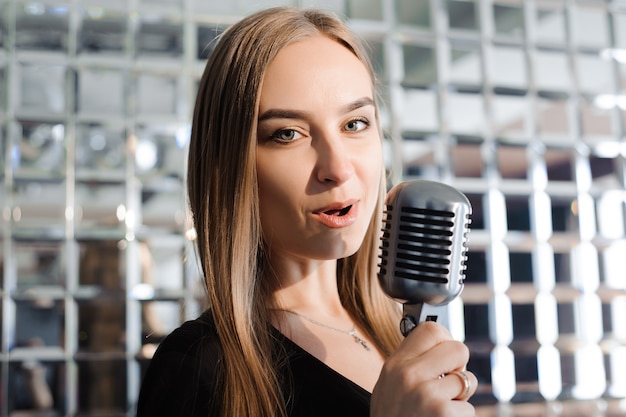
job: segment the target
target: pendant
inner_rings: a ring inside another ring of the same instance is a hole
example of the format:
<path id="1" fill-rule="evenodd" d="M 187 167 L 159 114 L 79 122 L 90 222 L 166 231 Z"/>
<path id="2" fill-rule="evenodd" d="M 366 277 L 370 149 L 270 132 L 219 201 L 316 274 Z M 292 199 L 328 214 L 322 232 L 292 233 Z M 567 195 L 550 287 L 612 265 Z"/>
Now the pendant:
<path id="1" fill-rule="evenodd" d="M 360 344 L 362 347 L 368 351 L 370 351 L 370 349 L 368 345 L 367 346 L 367 342 L 356 334 L 356 330 L 355 330 L 348 333 L 354 338 L 355 342 Z"/>

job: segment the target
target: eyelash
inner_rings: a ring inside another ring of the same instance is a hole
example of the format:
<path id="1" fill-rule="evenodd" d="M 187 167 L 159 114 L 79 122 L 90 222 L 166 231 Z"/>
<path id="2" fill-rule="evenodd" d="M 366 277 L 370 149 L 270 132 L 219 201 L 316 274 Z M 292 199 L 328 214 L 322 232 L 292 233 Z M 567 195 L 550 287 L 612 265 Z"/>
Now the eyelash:
<path id="1" fill-rule="evenodd" d="M 273 133 L 270 135 L 269 139 L 276 142 L 280 144 L 287 144 L 292 142 L 295 140 L 285 140 L 280 138 L 280 135 L 286 132 L 294 132 L 295 134 L 299 134 L 299 132 L 295 129 L 285 128 L 287 129 L 284 128 L 277 130 Z"/>
<path id="2" fill-rule="evenodd" d="M 370 123 L 368 119 L 364 117 L 355 117 L 347 122 L 344 126 L 346 126 L 350 124 L 354 124 L 356 122 L 360 122 L 364 124 L 366 126 L 361 130 L 363 130 L 367 129 L 370 125 Z"/>
<path id="3" fill-rule="evenodd" d="M 281 144 L 289 144 L 295 140 L 286 140 L 280 139 L 280 135 L 286 132 L 293 132 L 298 135 L 300 133 L 295 129 L 286 128 L 282 128 L 277 130 L 271 134 L 269 139 Z M 344 128 L 351 124 L 362 122 L 365 126 L 361 129 L 356 132 L 359 132 L 365 130 L 370 127 L 370 123 L 368 119 L 364 117 L 356 117 L 349 120 L 344 124 Z M 349 130 L 345 130 L 348 132 L 354 132 Z"/>

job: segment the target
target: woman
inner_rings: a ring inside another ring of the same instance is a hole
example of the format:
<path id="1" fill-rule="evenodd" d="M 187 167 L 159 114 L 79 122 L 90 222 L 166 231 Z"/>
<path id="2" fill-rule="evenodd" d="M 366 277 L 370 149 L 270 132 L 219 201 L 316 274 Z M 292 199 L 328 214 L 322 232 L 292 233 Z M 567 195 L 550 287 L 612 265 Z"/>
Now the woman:
<path id="1" fill-rule="evenodd" d="M 210 57 L 201 80 L 194 115 L 188 167 L 189 200 L 197 235 L 198 251 L 206 281 L 209 309 L 197 320 L 184 324 L 161 344 L 144 378 L 137 415 L 232 416 L 474 416 L 473 408 L 467 401 L 477 386 L 474 375 L 463 371 L 468 359 L 467 349 L 436 324 L 419 325 L 404 341 L 398 329 L 400 310 L 381 290 L 375 275 L 385 180 L 373 73 L 360 43 L 341 21 L 323 12 L 278 8 L 252 14 L 224 32 Z"/>

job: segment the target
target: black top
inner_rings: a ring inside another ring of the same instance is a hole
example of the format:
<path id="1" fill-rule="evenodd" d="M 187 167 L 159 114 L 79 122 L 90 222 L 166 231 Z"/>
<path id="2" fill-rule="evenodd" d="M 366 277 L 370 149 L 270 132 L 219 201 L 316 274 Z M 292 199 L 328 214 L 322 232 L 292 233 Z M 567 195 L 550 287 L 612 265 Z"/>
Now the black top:
<path id="1" fill-rule="evenodd" d="M 216 416 L 215 392 L 219 389 L 219 383 L 216 378 L 217 370 L 220 365 L 220 349 L 210 313 L 206 311 L 202 316 L 195 320 L 184 323 L 161 342 L 145 374 L 139 397 L 137 417 L 177 416 L 200 417 Z M 289 381 L 290 389 L 283 387 L 286 398 L 291 398 L 288 405 L 288 414 L 292 417 L 365 417 L 369 416 L 370 393 L 350 380 L 335 371 L 297 345 L 274 328 L 274 339 L 287 354 L 287 363 L 281 370 L 281 376 L 284 381 Z"/>

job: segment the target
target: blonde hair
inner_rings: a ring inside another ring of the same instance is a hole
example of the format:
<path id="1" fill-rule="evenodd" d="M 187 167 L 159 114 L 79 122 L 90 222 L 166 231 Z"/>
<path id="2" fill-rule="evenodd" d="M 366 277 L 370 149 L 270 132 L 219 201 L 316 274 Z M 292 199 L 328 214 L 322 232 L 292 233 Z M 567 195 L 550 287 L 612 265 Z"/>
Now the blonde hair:
<path id="1" fill-rule="evenodd" d="M 208 302 L 213 314 L 217 335 L 223 351 L 220 384 L 222 391 L 214 394 L 223 416 L 254 417 L 272 417 L 286 414 L 281 382 L 276 370 L 280 359 L 273 347 L 268 311 L 271 287 L 259 218 L 256 170 L 256 134 L 260 88 L 267 66 L 284 46 L 319 33 L 339 42 L 355 54 L 370 71 L 374 89 L 374 74 L 361 44 L 340 19 L 321 11 L 286 8 L 273 8 L 250 15 L 227 29 L 221 36 L 207 63 L 200 84 L 195 107 L 188 163 L 188 197 L 197 234 L 197 248 L 206 283 Z M 362 246 L 352 257 L 338 261 L 338 283 L 342 302 L 358 323 L 373 338 L 380 349 L 387 355 L 397 346 L 401 337 L 397 331 L 399 311 L 391 300 L 382 293 L 376 277 L 378 238 L 381 225 L 381 210 L 376 210 Z M 381 178 L 379 208 L 385 191 L 385 178 Z"/>

